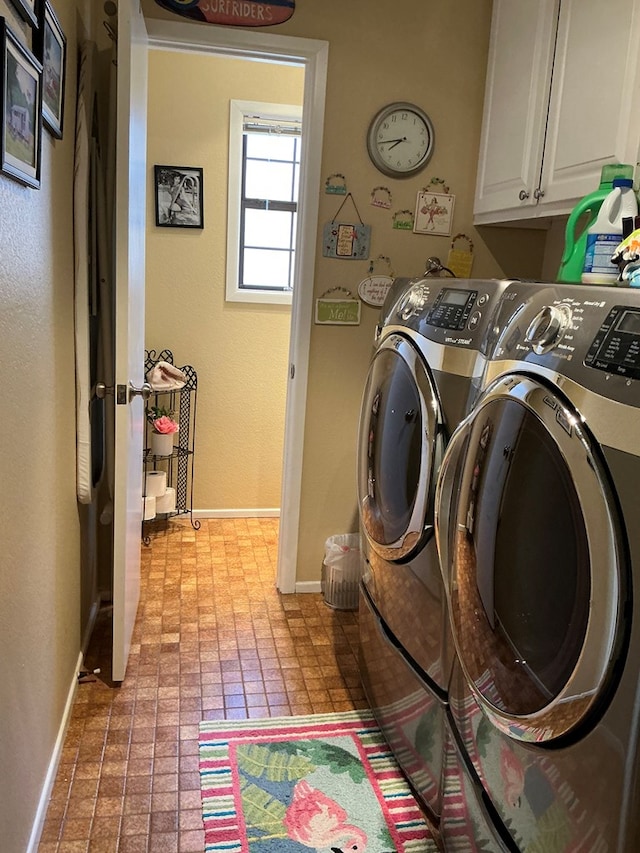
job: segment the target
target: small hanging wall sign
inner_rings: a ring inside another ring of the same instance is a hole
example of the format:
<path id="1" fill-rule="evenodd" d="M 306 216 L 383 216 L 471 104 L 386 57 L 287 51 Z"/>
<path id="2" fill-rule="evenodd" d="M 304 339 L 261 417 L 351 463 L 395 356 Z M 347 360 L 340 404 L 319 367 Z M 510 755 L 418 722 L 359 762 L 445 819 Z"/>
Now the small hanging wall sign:
<path id="1" fill-rule="evenodd" d="M 414 213 L 410 210 L 406 209 L 397 211 L 393 215 L 392 228 L 400 230 L 412 230 L 414 225 Z"/>
<path id="2" fill-rule="evenodd" d="M 392 204 L 392 195 L 389 189 L 383 186 L 379 186 L 372 189 L 370 204 L 375 207 L 390 209 Z"/>
<path id="3" fill-rule="evenodd" d="M 361 302 L 353 297 L 351 291 L 341 287 L 335 287 L 328 290 L 316 300 L 315 313 L 315 323 L 327 325 L 360 325 Z M 343 293 L 341 297 L 328 298 L 333 293 Z"/>
<path id="4" fill-rule="evenodd" d="M 295 0 L 274 0 L 274 2 L 262 2 L 262 0 L 155 0 L 158 5 L 180 16 L 212 24 L 231 25 L 241 27 L 263 27 L 281 23 L 289 19 L 293 15 L 295 8 Z"/>
<path id="5" fill-rule="evenodd" d="M 474 245 L 471 239 L 465 233 L 458 233 L 453 237 L 448 256 L 447 265 L 455 274 L 459 278 L 470 278 L 473 260 L 473 253 Z M 461 245 L 461 241 L 466 241 L 467 246 Z"/>
<path id="6" fill-rule="evenodd" d="M 358 287 L 358 294 L 364 303 L 370 306 L 379 307 L 383 304 L 387 294 L 393 282 L 394 273 L 389 258 L 380 254 L 376 259 L 371 259 L 369 267 L 369 276 L 361 281 Z M 385 264 L 387 274 L 374 274 L 375 267 L 381 263 Z"/>
<path id="7" fill-rule="evenodd" d="M 345 176 L 339 173 L 335 173 L 328 176 L 325 183 L 325 193 L 329 194 L 346 195 L 347 191 Z"/>
<path id="8" fill-rule="evenodd" d="M 449 193 L 449 188 L 442 179 L 433 178 L 427 186 L 417 194 L 415 220 L 413 229 L 414 233 L 418 233 L 447 236 L 451 234 L 455 196 Z M 434 186 L 444 191 L 438 192 L 433 191 Z"/>
<path id="9" fill-rule="evenodd" d="M 369 255 L 371 232 L 371 227 L 363 223 L 352 195 L 348 193 L 340 206 L 331 222 L 325 224 L 323 228 L 323 256 L 331 258 L 365 260 Z M 337 221 L 343 206 L 350 198 L 360 223 L 346 223 Z"/>

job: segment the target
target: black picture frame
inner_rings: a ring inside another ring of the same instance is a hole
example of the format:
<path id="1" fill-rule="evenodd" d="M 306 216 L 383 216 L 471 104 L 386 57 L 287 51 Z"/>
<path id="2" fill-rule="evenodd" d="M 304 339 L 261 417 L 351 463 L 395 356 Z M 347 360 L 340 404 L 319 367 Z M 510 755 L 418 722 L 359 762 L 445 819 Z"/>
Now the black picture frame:
<path id="1" fill-rule="evenodd" d="M 0 158 L 0 171 L 33 188 L 40 188 L 42 119 L 41 105 L 42 99 L 42 65 L 32 53 L 20 41 L 14 32 L 8 27 L 4 18 L 0 18 L 0 49 L 2 53 L 2 84 L 0 96 L 1 125 Z"/>
<path id="2" fill-rule="evenodd" d="M 165 227 L 195 228 L 200 229 L 204 228 L 203 209 L 203 169 L 199 167 L 162 165 L 154 165 L 154 185 L 156 226 Z"/>
<path id="3" fill-rule="evenodd" d="M 34 53 L 43 66 L 42 99 L 42 114 L 44 126 L 54 137 L 61 139 L 63 135 L 64 103 L 66 76 L 67 40 L 50 0 L 45 0 L 40 5 L 40 23 L 38 31 L 34 36 Z"/>
<path id="4" fill-rule="evenodd" d="M 14 6 L 20 15 L 29 25 L 35 29 L 38 29 L 39 25 L 37 10 L 37 0 L 11 0 L 12 5 Z"/>

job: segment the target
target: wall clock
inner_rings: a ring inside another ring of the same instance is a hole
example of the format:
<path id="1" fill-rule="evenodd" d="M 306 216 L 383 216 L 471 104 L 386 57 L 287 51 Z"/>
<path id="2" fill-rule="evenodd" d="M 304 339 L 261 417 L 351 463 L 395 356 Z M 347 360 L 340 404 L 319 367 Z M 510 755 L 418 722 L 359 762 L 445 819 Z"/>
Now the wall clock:
<path id="1" fill-rule="evenodd" d="M 367 150 L 374 165 L 384 174 L 393 177 L 407 177 L 416 173 L 426 166 L 433 152 L 434 142 L 434 130 L 431 120 L 425 112 L 417 106 L 407 102 L 394 102 L 384 107 L 374 116 L 367 133 Z"/>

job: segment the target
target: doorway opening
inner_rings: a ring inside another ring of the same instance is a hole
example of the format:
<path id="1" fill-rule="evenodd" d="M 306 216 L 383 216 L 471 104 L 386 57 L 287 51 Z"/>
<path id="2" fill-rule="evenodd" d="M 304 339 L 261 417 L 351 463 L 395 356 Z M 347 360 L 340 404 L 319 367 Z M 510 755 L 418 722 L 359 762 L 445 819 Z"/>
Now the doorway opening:
<path id="1" fill-rule="evenodd" d="M 313 287 L 319 192 L 328 46 L 326 42 L 277 35 L 263 32 L 226 30 L 187 23 L 148 20 L 149 48 L 165 51 L 175 51 L 296 66 L 304 68 L 303 105 L 302 164 L 299 189 L 300 213 L 296 243 L 295 282 L 291 309 L 284 425 L 282 480 L 280 499 L 280 529 L 276 585 L 281 592 L 287 593 L 296 591 L 296 565 L 302 472 L 303 439 L 306 402 L 310 335 L 313 301 Z M 218 214 L 226 221 L 221 212 L 226 206 L 226 196 Z"/>

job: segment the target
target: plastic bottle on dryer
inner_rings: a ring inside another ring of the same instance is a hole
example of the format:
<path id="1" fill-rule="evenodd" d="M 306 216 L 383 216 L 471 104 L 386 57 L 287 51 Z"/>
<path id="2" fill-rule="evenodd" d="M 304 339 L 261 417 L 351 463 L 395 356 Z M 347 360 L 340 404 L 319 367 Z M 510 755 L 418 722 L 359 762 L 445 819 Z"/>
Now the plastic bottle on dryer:
<path id="1" fill-rule="evenodd" d="M 628 217 L 638 216 L 638 203 L 633 188 L 633 180 L 625 178 L 618 178 L 613 180 L 613 189 L 604 200 L 593 225 L 588 229 L 585 258 L 581 282 L 587 284 L 616 285 L 619 277 L 617 269 L 611 262 L 611 258 L 617 246 L 621 242 L 623 230 L 622 219 Z"/>
<path id="2" fill-rule="evenodd" d="M 605 164 L 601 170 L 600 184 L 597 189 L 580 200 L 569 216 L 565 230 L 565 244 L 557 278 L 557 282 L 580 283 L 585 259 L 588 230 L 595 222 L 601 205 L 613 188 L 613 180 L 617 178 L 633 178 L 634 168 L 631 164 Z"/>

